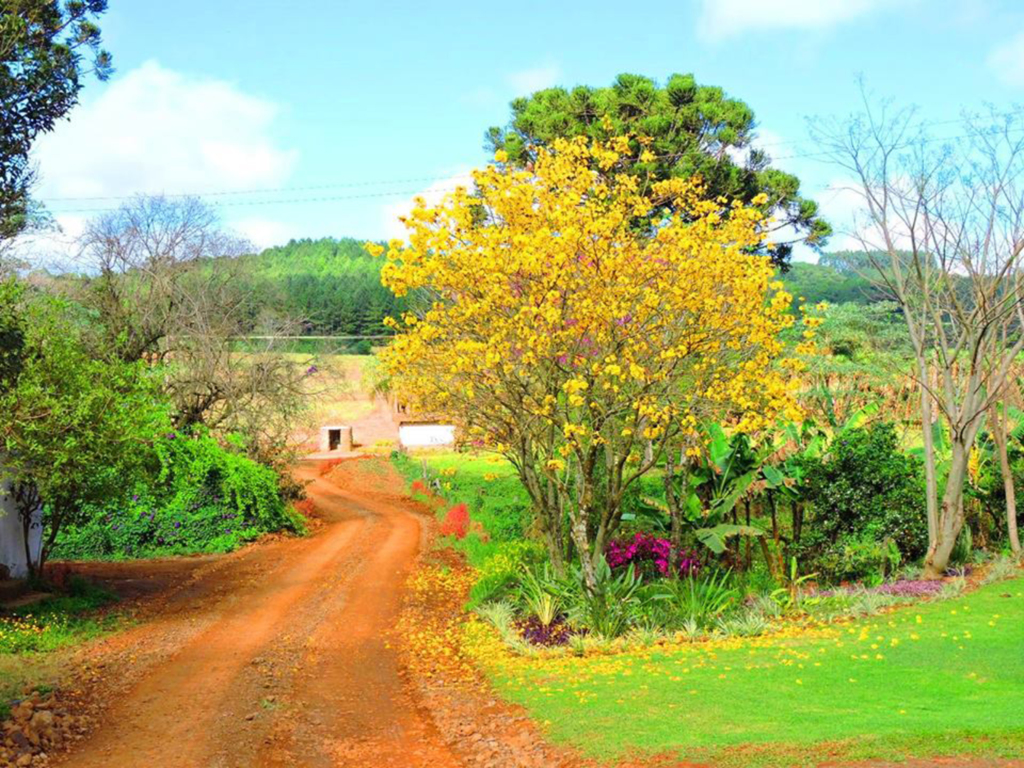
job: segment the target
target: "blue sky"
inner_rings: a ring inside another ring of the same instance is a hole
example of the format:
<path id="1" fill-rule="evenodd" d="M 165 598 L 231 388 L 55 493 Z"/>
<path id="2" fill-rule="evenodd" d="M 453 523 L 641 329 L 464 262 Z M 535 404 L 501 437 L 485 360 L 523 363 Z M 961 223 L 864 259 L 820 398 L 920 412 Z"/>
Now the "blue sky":
<path id="1" fill-rule="evenodd" d="M 398 233 L 394 220 L 417 191 L 438 195 L 469 169 L 487 161 L 482 137 L 487 126 L 506 123 L 510 98 L 548 85 L 606 85 L 621 71 L 663 79 L 674 72 L 693 72 L 701 83 L 717 85 L 753 106 L 764 142 L 782 167 L 797 173 L 841 229 L 849 221 L 851 201 L 833 191 L 838 171 L 814 158 L 792 157 L 813 152 L 806 130 L 807 117 L 847 114 L 857 107 L 859 73 L 873 91 L 919 107 L 927 120 L 951 120 L 988 102 L 1008 111 L 1024 101 L 1024 0 L 693 0 L 644 7 L 595 0 L 585 3 L 379 2 L 180 0 L 174 3 L 113 0 L 101 26 L 118 71 L 108 83 L 89 82 L 80 105 L 57 131 L 40 142 L 36 155 L 42 178 L 37 191 L 71 237 L 93 210 L 109 208 L 131 193 L 203 193 L 219 207 L 226 224 L 264 245 L 304 236 L 384 237 Z M 935 129 L 954 135 L 955 125 Z"/>

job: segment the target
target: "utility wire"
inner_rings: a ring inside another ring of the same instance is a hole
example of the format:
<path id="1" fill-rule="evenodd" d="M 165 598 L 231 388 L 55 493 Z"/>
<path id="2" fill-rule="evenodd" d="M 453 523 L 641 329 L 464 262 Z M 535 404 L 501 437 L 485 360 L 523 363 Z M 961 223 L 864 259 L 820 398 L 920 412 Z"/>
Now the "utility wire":
<path id="1" fill-rule="evenodd" d="M 333 189 L 355 188 L 439 181 L 471 180 L 471 173 L 450 176 L 427 176 L 401 179 L 349 182 L 305 186 L 232 190 L 216 190 L 204 192 L 150 193 L 169 198 L 197 197 L 201 198 L 318 191 Z M 219 206 L 268 205 L 331 202 L 335 201 L 412 195 L 422 193 L 421 189 L 347 195 L 222 202 L 215 202 Z M 47 203 L 76 202 L 100 202 L 128 200 L 147 193 L 138 192 L 126 195 L 40 198 L 40 202 Z M 769 161 L 830 157 L 834 152 L 822 150 L 770 157 Z M 101 213 L 118 210 L 115 208 L 90 207 L 58 210 L 53 213 Z M 930 127 L 963 123 L 963 118 L 937 121 L 923 121 L 921 127 Z M 759 150 L 768 147 L 799 143 L 794 140 L 784 140 L 767 144 L 752 145 L 746 148 Z M 924 142 L 951 141 L 969 137 L 965 133 L 960 135 L 926 138 Z M 686 154 L 682 152 L 654 156 L 661 160 L 678 158 Z M 1024 110 L 1017 110 L 997 114 L 992 117 L 1011 117 L 1021 114 Z M 454 187 L 432 190 L 442 192 L 454 191 Z"/>

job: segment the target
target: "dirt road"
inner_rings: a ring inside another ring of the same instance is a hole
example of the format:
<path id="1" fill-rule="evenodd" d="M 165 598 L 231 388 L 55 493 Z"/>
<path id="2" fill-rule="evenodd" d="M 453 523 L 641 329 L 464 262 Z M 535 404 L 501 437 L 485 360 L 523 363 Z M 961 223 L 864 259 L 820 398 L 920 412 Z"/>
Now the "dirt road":
<path id="1" fill-rule="evenodd" d="M 151 768 L 254 766 L 454 766 L 458 763 L 410 697 L 388 635 L 400 608 L 401 586 L 422 541 L 422 520 L 398 494 L 399 482 L 386 461 L 354 459 L 332 473 L 335 483 L 319 477 L 314 464 L 305 465 L 299 473 L 314 480 L 308 489 L 325 524 L 312 537 L 271 542 L 222 558 L 182 564 L 181 582 L 165 597 L 157 615 L 93 651 L 99 661 L 93 670 L 113 704 L 104 708 L 92 736 L 54 764 L 76 768 L 145 766 Z"/>

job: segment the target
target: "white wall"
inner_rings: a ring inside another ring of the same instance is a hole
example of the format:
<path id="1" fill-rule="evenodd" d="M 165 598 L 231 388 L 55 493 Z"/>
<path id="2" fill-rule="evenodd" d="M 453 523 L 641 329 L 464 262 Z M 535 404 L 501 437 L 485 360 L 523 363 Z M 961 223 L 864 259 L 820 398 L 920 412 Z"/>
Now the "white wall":
<path id="1" fill-rule="evenodd" d="M 400 424 L 399 429 L 399 442 L 404 448 L 427 447 L 436 447 L 454 445 L 455 439 L 455 427 L 451 425 L 435 424 Z"/>
<path id="2" fill-rule="evenodd" d="M 19 578 L 27 576 L 27 567 L 24 544 L 22 524 L 15 507 L 13 498 L 8 494 L 8 487 L 6 483 L 0 483 L 0 562 L 8 567 L 12 577 Z M 41 540 L 41 526 L 37 525 L 31 530 L 30 539 L 33 556 L 37 555 Z"/>

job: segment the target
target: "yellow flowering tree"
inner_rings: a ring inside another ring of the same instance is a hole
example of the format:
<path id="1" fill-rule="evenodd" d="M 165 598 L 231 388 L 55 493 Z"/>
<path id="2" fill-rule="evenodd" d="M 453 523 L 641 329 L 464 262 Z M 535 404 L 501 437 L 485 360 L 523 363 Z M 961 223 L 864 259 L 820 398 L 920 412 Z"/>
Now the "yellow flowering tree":
<path id="1" fill-rule="evenodd" d="M 473 440 L 508 457 L 530 495 L 555 568 L 563 570 L 568 552 L 575 550 L 590 588 L 606 543 L 621 523 L 623 498 L 630 486 L 672 452 L 700 451 L 700 423 L 729 416 L 737 430 L 754 431 L 794 407 L 779 334 L 794 321 L 788 311 L 791 299 L 774 280 L 769 258 L 757 254 L 761 215 L 755 208 L 722 200 L 704 200 L 698 183 L 676 178 L 652 183 L 625 169 L 647 151 L 642 140 L 620 137 L 609 141 L 559 140 L 528 169 L 513 168 L 499 150 L 494 165 L 474 173 L 475 193 L 459 188 L 435 208 L 420 200 L 405 221 L 409 243 L 390 242 L 381 280 L 399 296 L 415 291 L 423 306 L 395 323 L 398 333 L 382 356 L 395 388 L 415 407 L 447 415 Z"/>

